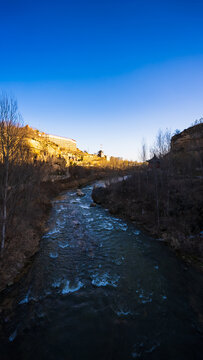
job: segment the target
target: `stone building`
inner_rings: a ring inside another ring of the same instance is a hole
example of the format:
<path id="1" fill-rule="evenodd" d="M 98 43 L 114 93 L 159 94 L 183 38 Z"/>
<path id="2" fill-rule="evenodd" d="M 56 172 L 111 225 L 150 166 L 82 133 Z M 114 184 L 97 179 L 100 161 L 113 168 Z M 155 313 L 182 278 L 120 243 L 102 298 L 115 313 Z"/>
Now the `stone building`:
<path id="1" fill-rule="evenodd" d="M 149 160 L 146 161 L 148 164 L 150 168 L 159 168 L 160 166 L 160 159 L 154 154 L 153 158 Z"/>
<path id="2" fill-rule="evenodd" d="M 105 157 L 103 150 L 99 150 L 98 155 L 98 157 L 103 158 Z"/>

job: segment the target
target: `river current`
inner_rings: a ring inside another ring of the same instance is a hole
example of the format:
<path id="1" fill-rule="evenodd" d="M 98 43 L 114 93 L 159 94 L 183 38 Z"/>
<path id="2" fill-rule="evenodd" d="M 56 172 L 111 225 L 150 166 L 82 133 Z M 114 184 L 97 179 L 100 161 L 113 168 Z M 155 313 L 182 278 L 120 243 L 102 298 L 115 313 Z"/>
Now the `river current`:
<path id="1" fill-rule="evenodd" d="M 54 200 L 53 207 L 48 224 L 49 229 L 42 239 L 40 249 L 27 273 L 20 282 L 9 289 L 6 295 L 12 302 L 12 307 L 5 320 L 1 333 L 0 360 L 33 360 L 122 360 L 135 359 L 198 360 L 203 358 L 203 276 L 199 271 L 185 265 L 169 248 L 159 241 L 143 234 L 134 224 L 126 222 L 111 215 L 100 206 L 90 207 L 92 186 L 83 187 L 84 197 L 78 197 L 75 190 L 68 191 Z"/>

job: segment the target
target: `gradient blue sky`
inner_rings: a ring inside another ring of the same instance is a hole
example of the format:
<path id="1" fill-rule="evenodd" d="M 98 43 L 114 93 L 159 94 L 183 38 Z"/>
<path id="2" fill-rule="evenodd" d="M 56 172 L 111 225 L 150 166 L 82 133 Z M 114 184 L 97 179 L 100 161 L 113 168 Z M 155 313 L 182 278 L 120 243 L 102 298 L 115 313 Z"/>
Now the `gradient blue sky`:
<path id="1" fill-rule="evenodd" d="M 132 0 L 82 0 L 43 0 L 39 1 L 21 0 L 0 0 L 0 32 L 1 36 L 0 55 L 0 89 L 14 94 L 18 100 L 20 110 L 26 123 L 43 131 L 76 139 L 79 148 L 95 152 L 102 146 L 106 154 L 137 160 L 143 137 L 148 144 L 152 143 L 159 128 L 182 129 L 188 127 L 194 120 L 203 117 L 203 1 L 173 0 L 168 1 Z"/>

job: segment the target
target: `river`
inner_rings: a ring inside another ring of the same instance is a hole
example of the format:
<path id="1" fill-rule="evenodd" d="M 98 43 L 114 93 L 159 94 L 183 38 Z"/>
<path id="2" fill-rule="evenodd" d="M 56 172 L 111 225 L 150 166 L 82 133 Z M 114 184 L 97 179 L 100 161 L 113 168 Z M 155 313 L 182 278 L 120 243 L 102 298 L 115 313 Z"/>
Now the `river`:
<path id="1" fill-rule="evenodd" d="M 187 266 L 164 243 L 145 235 L 136 228 L 135 224 L 129 223 L 110 215 L 108 211 L 99 206 L 90 207 L 92 186 L 83 187 L 84 197 L 78 197 L 75 190 L 67 191 L 53 201 L 53 207 L 48 223 L 49 229 L 42 239 L 40 249 L 26 275 L 6 292 L 3 301 L 11 304 L 1 328 L 0 360 L 33 360 L 114 360 L 145 359 L 198 360 L 203 358 L 203 280 L 202 273 L 195 269 Z"/>

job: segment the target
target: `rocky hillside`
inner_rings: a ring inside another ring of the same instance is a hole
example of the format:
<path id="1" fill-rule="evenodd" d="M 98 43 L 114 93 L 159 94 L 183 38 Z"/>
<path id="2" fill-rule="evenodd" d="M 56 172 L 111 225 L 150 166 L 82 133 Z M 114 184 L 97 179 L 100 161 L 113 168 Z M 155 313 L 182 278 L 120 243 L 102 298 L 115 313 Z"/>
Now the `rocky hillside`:
<path id="1" fill-rule="evenodd" d="M 90 154 L 85 151 L 84 152 L 77 148 L 76 147 L 76 142 L 70 138 L 70 141 L 64 141 L 65 138 L 60 137 L 46 134 L 35 130 L 28 126 L 25 127 L 26 133 L 26 142 L 30 153 L 29 155 L 33 162 L 41 161 L 49 164 L 56 174 L 61 175 L 67 173 L 70 165 L 77 165 L 85 167 L 97 167 L 102 168 L 107 167 L 113 169 L 122 169 L 131 167 L 136 165 L 134 162 L 120 160 L 119 158 L 112 157 L 110 158 L 104 155 L 103 157 L 96 154 Z M 75 143 L 75 146 L 72 146 L 71 142 Z"/>
<path id="2" fill-rule="evenodd" d="M 88 164 L 94 160 L 95 156 L 90 154 L 85 153 L 77 148 L 76 147 L 76 141 L 73 147 L 69 141 L 58 141 L 62 139 L 59 137 L 53 136 L 40 132 L 37 130 L 33 129 L 27 125 L 25 128 L 25 132 L 26 134 L 25 139 L 29 154 L 30 160 L 34 163 L 41 162 L 45 163 L 49 165 L 49 172 L 48 176 L 50 176 L 50 171 L 53 178 L 59 175 L 69 176 L 69 165 L 84 165 Z M 98 157 L 96 156 L 96 157 L 98 161 Z"/>
<path id="3" fill-rule="evenodd" d="M 26 130 L 26 140 L 35 159 L 40 160 L 45 160 L 45 161 L 51 157 L 55 156 L 57 157 L 62 156 L 66 159 L 67 163 L 71 156 L 75 155 L 80 153 L 80 150 L 77 149 L 75 145 L 74 149 L 68 142 L 68 140 L 66 144 L 65 141 L 60 144 L 61 143 L 57 140 L 61 138 L 55 136 L 55 137 L 33 129 L 27 125 L 25 128 Z"/>
<path id="4" fill-rule="evenodd" d="M 195 125 L 186 129 L 180 133 L 172 137 L 171 144 L 171 150 L 174 152 L 190 152 L 197 153 L 202 152 L 203 154 L 203 123 L 202 123 Z"/>
<path id="5" fill-rule="evenodd" d="M 193 176 L 203 176 L 203 122 L 193 126 L 172 137 L 171 142 L 171 149 L 170 153 L 166 156 L 168 159 L 172 159 L 174 168 L 175 168 L 177 173 L 185 173 L 188 177 L 188 175 Z"/>

